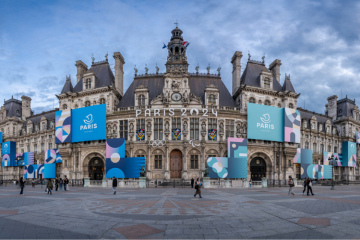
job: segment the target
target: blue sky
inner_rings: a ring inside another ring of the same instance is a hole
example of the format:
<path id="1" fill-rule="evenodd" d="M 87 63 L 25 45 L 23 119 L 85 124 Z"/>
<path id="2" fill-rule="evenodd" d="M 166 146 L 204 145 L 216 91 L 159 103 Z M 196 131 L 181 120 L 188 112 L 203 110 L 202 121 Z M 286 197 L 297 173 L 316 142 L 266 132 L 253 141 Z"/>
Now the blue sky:
<path id="1" fill-rule="evenodd" d="M 184 39 L 191 42 L 187 52 L 190 72 L 195 72 L 195 67 L 199 63 L 201 72 L 206 72 L 206 65 L 211 64 L 211 73 L 216 73 L 217 67 L 221 66 L 221 77 L 231 93 L 231 57 L 235 51 L 243 51 L 242 70 L 244 69 L 249 50 L 253 59 L 258 60 L 265 54 L 265 62 L 267 66 L 275 59 L 281 59 L 281 84 L 284 80 L 285 73 L 290 74 L 296 92 L 301 93 L 298 103 L 299 108 L 306 104 L 306 109 L 323 113 L 329 96 L 336 95 L 360 101 L 357 91 L 360 87 L 359 76 L 360 44 L 359 39 L 360 27 L 359 2 L 355 1 L 215 1 L 112 1 L 108 0 L 84 1 L 15 1 L 5 0 L 0 2 L 0 71 L 1 97 L 8 100 L 13 94 L 16 99 L 25 94 L 32 98 L 32 107 L 37 113 L 57 107 L 58 103 L 55 95 L 60 93 L 67 75 L 71 73 L 73 85 L 77 82 L 75 62 L 80 59 L 90 67 L 92 53 L 96 61 L 105 60 L 105 54 L 109 51 L 109 59 L 112 69 L 114 65 L 113 52 L 120 51 L 125 59 L 124 72 L 124 86 L 126 90 L 133 78 L 135 63 L 140 73 L 144 73 L 146 63 L 150 73 L 155 71 L 156 63 L 160 68 L 160 72 L 164 72 L 167 51 L 162 49 L 163 42 L 168 43 L 176 18 L 183 33 Z"/>

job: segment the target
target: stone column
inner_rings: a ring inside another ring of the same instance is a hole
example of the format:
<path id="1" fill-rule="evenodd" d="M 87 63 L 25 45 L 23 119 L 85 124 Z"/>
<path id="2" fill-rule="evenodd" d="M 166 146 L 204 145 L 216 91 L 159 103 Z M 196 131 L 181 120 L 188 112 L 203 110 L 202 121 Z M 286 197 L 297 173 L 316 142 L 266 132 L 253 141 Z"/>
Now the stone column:
<path id="1" fill-rule="evenodd" d="M 183 159 L 183 171 L 186 172 L 187 170 L 187 147 L 185 143 L 183 145 L 183 154 L 184 152 Z"/>
<path id="2" fill-rule="evenodd" d="M 146 171 L 149 172 L 150 172 L 150 159 L 151 153 L 150 155 L 151 149 L 150 145 L 148 145 L 148 150 L 146 162 L 147 164 Z"/>
<path id="3" fill-rule="evenodd" d="M 202 144 L 201 147 L 201 159 L 200 170 L 201 172 L 205 171 L 205 144 Z"/>

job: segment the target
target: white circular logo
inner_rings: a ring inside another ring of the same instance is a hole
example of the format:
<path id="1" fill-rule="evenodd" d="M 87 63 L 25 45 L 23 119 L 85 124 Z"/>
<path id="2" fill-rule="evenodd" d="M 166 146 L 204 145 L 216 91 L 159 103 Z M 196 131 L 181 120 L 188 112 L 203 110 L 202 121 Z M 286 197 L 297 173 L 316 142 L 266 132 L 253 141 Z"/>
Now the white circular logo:
<path id="1" fill-rule="evenodd" d="M 270 123 L 271 122 L 270 117 L 271 116 L 267 113 L 262 116 L 264 117 L 260 117 L 260 118 L 263 123 Z"/>
<path id="2" fill-rule="evenodd" d="M 87 124 L 91 124 L 94 120 L 92 114 L 90 114 L 86 116 L 86 119 L 84 119 L 84 123 Z"/>

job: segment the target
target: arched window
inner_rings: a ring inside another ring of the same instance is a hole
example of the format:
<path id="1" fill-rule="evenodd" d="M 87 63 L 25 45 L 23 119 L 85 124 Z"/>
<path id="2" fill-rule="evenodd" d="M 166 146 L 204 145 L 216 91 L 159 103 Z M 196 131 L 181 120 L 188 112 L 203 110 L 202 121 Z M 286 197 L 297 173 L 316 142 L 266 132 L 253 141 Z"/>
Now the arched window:
<path id="1" fill-rule="evenodd" d="M 145 106 L 145 96 L 143 95 L 139 95 L 138 98 L 138 106 Z"/>
<path id="2" fill-rule="evenodd" d="M 316 124 L 313 122 L 311 126 L 312 126 L 312 129 L 316 129 Z"/>
<path id="3" fill-rule="evenodd" d="M 250 103 L 255 103 L 255 100 L 252 96 L 249 100 Z"/>
<path id="4" fill-rule="evenodd" d="M 289 105 L 289 108 L 294 108 L 294 106 L 291 102 Z"/>
<path id="5" fill-rule="evenodd" d="M 262 101 L 260 100 L 259 99 L 258 104 L 262 104 Z"/>
<path id="6" fill-rule="evenodd" d="M 91 79 L 89 78 L 90 79 L 86 79 L 86 84 L 85 85 L 86 89 L 90 89 L 91 87 Z"/>
<path id="7" fill-rule="evenodd" d="M 75 106 L 75 109 L 79 108 L 78 107 L 77 103 Z"/>
<path id="8" fill-rule="evenodd" d="M 85 103 L 85 107 L 87 107 L 91 105 L 90 102 L 91 101 L 86 101 Z"/>
<path id="9" fill-rule="evenodd" d="M 270 79 L 269 78 L 265 78 L 264 83 L 264 88 L 268 88 L 269 90 L 270 86 Z"/>
<path id="10" fill-rule="evenodd" d="M 105 99 L 103 98 L 100 99 L 100 104 L 105 104 Z"/>
<path id="11" fill-rule="evenodd" d="M 178 53 L 179 51 L 179 47 L 175 47 L 175 53 Z"/>
<path id="12" fill-rule="evenodd" d="M 65 103 L 63 106 L 64 111 L 65 110 L 67 109 L 67 105 Z"/>
<path id="13" fill-rule="evenodd" d="M 270 101 L 269 100 L 265 100 L 265 103 L 263 104 L 270 106 Z"/>
<path id="14" fill-rule="evenodd" d="M 281 104 L 279 102 L 278 107 L 281 108 Z"/>
<path id="15" fill-rule="evenodd" d="M 215 95 L 211 94 L 210 96 L 209 94 L 209 99 L 208 104 L 211 105 L 216 105 L 216 100 Z"/>
<path id="16" fill-rule="evenodd" d="M 317 144 L 315 143 L 313 143 L 313 151 L 316 152 L 317 152 Z"/>
<path id="17" fill-rule="evenodd" d="M 19 110 L 16 110 L 16 114 L 19 114 Z"/>

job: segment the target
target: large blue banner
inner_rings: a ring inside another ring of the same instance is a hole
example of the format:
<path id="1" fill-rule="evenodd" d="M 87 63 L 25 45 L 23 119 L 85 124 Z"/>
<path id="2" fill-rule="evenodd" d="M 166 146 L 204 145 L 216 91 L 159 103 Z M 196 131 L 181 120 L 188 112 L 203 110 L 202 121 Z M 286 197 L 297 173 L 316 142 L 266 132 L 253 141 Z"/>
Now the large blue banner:
<path id="1" fill-rule="evenodd" d="M 346 167 L 356 167 L 356 143 L 348 141 L 342 143 L 342 151 L 343 155 L 342 162 L 342 166 Z"/>
<path id="2" fill-rule="evenodd" d="M 102 140 L 106 139 L 106 104 L 99 105 L 94 106 L 81 108 L 72 110 L 72 121 L 71 125 L 72 131 L 72 142 L 77 142 L 98 140 Z"/>
<path id="3" fill-rule="evenodd" d="M 0 132 L 0 143 L 2 143 L 3 139 L 3 134 L 4 133 Z"/>
<path id="4" fill-rule="evenodd" d="M 3 167 L 10 166 L 16 166 L 15 157 L 16 159 L 16 142 L 9 141 L 7 142 L 2 143 L 2 165 Z"/>
<path id="5" fill-rule="evenodd" d="M 255 139 L 271 141 L 284 142 L 284 109 L 270 106 L 256 104 L 252 103 L 248 103 L 248 116 L 247 114 L 248 122 L 247 120 L 248 126 L 248 139 Z"/>

